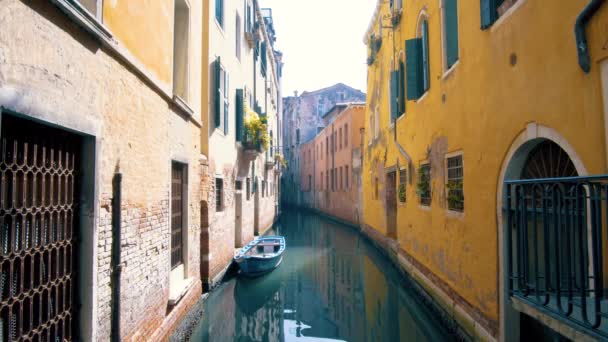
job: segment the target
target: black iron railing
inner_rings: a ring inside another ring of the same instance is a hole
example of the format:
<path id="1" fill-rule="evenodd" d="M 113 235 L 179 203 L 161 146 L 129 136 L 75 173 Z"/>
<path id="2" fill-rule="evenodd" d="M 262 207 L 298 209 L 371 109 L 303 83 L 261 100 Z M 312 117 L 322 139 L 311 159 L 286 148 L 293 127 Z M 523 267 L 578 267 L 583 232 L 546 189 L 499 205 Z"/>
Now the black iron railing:
<path id="1" fill-rule="evenodd" d="M 505 182 L 505 200 L 504 204 L 506 249 L 508 264 L 508 289 L 510 297 L 515 297 L 541 309 L 555 317 L 571 323 L 596 335 L 607 337 L 608 303 L 605 298 L 607 280 L 606 263 L 608 256 L 603 247 L 608 237 L 607 225 L 608 211 L 608 175 L 600 176 L 509 181 Z"/>

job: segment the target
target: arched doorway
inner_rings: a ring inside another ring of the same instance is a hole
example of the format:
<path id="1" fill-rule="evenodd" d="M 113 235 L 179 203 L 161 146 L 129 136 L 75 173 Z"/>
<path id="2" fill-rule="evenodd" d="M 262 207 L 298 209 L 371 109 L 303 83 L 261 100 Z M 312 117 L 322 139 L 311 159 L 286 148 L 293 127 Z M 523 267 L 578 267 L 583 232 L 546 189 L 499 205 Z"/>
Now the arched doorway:
<path id="1" fill-rule="evenodd" d="M 552 234 L 543 235 L 543 216 L 535 221 L 537 225 L 529 224 L 534 229 L 542 227 L 534 232 L 538 234 L 516 234 L 507 214 L 512 212 L 516 197 L 515 190 L 522 194 L 523 188 L 516 190 L 512 187 L 507 190 L 507 181 L 522 180 L 534 184 L 536 179 L 560 179 L 586 175 L 586 171 L 579 157 L 565 139 L 555 131 L 550 128 L 531 123 L 514 141 L 505 158 L 497 186 L 497 222 L 499 245 L 499 261 L 500 269 L 499 284 L 500 310 L 500 341 L 514 341 L 519 340 L 520 323 L 522 329 L 528 331 L 530 327 L 523 323 L 520 312 L 514 309 L 509 291 L 519 279 L 513 276 L 513 268 L 520 270 L 526 269 L 526 280 L 536 285 L 536 280 L 546 276 L 556 278 L 555 274 L 547 270 L 557 269 L 547 253 L 556 251 L 555 244 L 544 244 L 544 238 Z M 542 194 L 545 193 L 542 185 L 531 185 L 523 196 L 527 200 L 519 203 L 519 215 L 524 212 L 529 213 L 554 205 L 543 199 Z M 523 242 L 528 243 L 526 253 L 517 252 L 508 241 L 519 243 L 523 235 Z M 551 289 L 552 284 L 544 283 L 542 279 L 538 285 Z M 531 289 L 534 288 L 527 283 L 522 288 Z M 517 222 L 530 222 L 524 215 L 524 221 Z M 528 259 L 530 255 L 538 259 Z M 534 245 L 535 241 L 540 241 L 540 244 Z M 516 253 L 521 253 L 519 260 Z M 553 237 L 548 240 L 556 242 Z M 543 266 L 536 269 L 537 264 Z M 528 293 L 536 294 L 532 290 Z M 531 213 L 529 217 L 535 217 Z"/>

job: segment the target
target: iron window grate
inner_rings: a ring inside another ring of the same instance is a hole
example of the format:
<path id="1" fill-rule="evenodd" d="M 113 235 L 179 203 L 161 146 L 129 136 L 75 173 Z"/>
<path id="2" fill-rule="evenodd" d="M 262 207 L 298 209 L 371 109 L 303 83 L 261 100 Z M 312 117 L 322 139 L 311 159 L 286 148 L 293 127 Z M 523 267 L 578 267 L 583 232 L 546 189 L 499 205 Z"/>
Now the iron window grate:
<path id="1" fill-rule="evenodd" d="M 72 340 L 74 311 L 73 302 L 75 286 L 75 261 L 73 257 L 76 250 L 75 242 L 78 206 L 76 201 L 80 138 L 64 131 L 4 114 L 2 121 L 0 164 L 1 179 L 0 188 L 0 335 L 7 341 L 45 340 Z"/>

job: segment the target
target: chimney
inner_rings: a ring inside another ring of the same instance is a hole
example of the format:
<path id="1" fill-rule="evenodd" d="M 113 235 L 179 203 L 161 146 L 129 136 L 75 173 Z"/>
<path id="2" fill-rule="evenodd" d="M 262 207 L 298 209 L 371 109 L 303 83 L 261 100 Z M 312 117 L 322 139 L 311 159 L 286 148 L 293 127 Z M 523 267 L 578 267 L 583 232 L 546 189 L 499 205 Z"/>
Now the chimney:
<path id="1" fill-rule="evenodd" d="M 298 91 L 296 90 L 294 90 L 294 97 L 298 97 Z"/>

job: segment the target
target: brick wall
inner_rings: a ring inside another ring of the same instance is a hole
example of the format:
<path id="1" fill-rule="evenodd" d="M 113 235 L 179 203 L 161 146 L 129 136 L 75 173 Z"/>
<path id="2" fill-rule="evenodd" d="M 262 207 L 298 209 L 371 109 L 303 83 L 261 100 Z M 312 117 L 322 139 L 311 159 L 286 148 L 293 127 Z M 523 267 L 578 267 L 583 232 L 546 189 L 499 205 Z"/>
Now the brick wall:
<path id="1" fill-rule="evenodd" d="M 47 1 L 32 1 L 2 0 L 0 9 L 0 105 L 30 117 L 92 136 L 96 145 L 95 165 L 83 165 L 84 169 L 95 174 L 95 195 L 86 206 L 94 207 L 88 215 L 94 217 L 95 225 L 81 227 L 81 234 L 94 235 L 93 244 L 87 252 L 93 254 L 94 265 L 83 265 L 79 273 L 91 278 L 92 288 L 78 290 L 95 300 L 91 314 L 93 327 L 89 333 L 95 340 L 108 341 L 111 329 L 111 272 L 112 220 L 111 216 L 112 178 L 117 169 L 123 174 L 122 223 L 121 334 L 124 339 L 150 336 L 157 328 L 171 329 L 171 322 L 166 321 L 167 315 L 179 316 L 185 309 L 176 313 L 168 305 L 170 270 L 170 217 L 171 162 L 176 159 L 187 164 L 189 169 L 187 243 L 187 276 L 200 280 L 200 256 L 199 251 L 200 221 L 200 186 L 207 183 L 199 181 L 199 157 L 200 129 L 171 106 L 163 97 L 112 55 L 108 54 L 101 45 Z M 188 296 L 200 295 L 200 287 L 193 286 Z"/>

